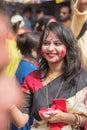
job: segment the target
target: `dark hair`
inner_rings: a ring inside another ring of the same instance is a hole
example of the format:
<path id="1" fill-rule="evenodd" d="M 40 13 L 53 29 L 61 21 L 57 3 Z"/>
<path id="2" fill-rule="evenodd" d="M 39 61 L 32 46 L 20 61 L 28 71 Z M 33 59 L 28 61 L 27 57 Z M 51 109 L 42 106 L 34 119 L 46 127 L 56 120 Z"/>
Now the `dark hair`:
<path id="1" fill-rule="evenodd" d="M 23 14 L 27 13 L 29 13 L 27 12 L 32 13 L 32 8 L 30 7 L 25 7 L 23 10 Z"/>
<path id="2" fill-rule="evenodd" d="M 17 46 L 20 51 L 22 55 L 27 56 L 31 55 L 31 54 L 32 49 L 37 49 L 38 47 L 39 46 L 41 33 L 36 31 L 32 31 L 34 32 L 24 33 L 22 34 L 17 36 Z"/>
<path id="3" fill-rule="evenodd" d="M 60 10 L 62 8 L 67 8 L 69 12 L 70 15 L 72 11 L 71 10 L 70 6 L 66 5 L 62 5 L 64 6 L 61 6 Z"/>
<path id="4" fill-rule="evenodd" d="M 36 10 L 36 14 L 40 14 L 42 11 L 44 14 L 44 16 L 47 12 L 48 11 L 44 8 L 40 8 Z"/>
<path id="5" fill-rule="evenodd" d="M 62 67 L 63 73 L 64 71 L 63 76 L 64 80 L 67 80 L 69 82 L 74 81 L 75 78 L 78 73 L 80 72 L 81 68 L 81 62 L 80 53 L 79 49 L 77 45 L 77 40 L 75 39 L 73 34 L 71 30 L 67 26 L 60 22 L 52 22 L 48 24 L 45 29 L 42 35 L 41 39 L 41 43 L 39 49 L 40 53 L 41 52 L 41 48 L 43 43 L 43 40 L 46 39 L 49 33 L 49 31 L 51 31 L 55 33 L 59 38 L 64 45 L 65 45 L 67 50 L 66 55 L 64 59 L 64 63 Z M 46 76 L 49 70 L 49 67 L 47 62 L 41 55 L 40 70 L 44 72 L 46 74 L 43 76 Z"/>
<path id="6" fill-rule="evenodd" d="M 48 23 L 53 17 L 48 15 L 46 15 L 42 17 L 38 22 L 39 24 L 37 28 L 37 31 L 43 31 L 42 28 L 43 25 L 45 27 Z"/>
<path id="7" fill-rule="evenodd" d="M 15 34 L 17 33 L 20 27 L 21 21 L 18 21 L 18 22 L 12 25 L 12 28 Z"/>

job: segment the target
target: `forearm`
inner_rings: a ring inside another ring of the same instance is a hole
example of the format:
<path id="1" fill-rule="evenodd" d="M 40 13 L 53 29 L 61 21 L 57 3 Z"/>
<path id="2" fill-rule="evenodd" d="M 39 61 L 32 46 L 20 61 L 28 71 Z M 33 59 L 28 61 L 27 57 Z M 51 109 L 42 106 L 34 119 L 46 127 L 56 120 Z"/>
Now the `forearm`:
<path id="1" fill-rule="evenodd" d="M 65 113 L 64 114 L 63 122 L 67 124 L 69 124 L 73 126 L 78 126 L 83 127 L 86 122 L 87 119 L 86 116 L 80 115 L 76 114 L 78 115 L 73 114 Z"/>
<path id="2" fill-rule="evenodd" d="M 16 106 L 13 106 L 9 111 L 10 118 L 13 123 L 19 128 L 23 127 L 27 122 L 29 118 L 28 114 L 25 114 L 20 111 Z"/>
<path id="3" fill-rule="evenodd" d="M 87 9 L 87 0 L 78 0 L 77 5 L 78 10 L 81 12 L 82 12 Z"/>

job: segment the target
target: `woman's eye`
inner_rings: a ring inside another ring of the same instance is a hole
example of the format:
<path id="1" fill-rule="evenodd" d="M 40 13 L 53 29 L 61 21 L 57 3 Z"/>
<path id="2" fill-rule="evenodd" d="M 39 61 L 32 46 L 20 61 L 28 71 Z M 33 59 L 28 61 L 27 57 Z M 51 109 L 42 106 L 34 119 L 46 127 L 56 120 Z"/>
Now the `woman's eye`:
<path id="1" fill-rule="evenodd" d="M 47 41 L 45 41 L 44 40 L 43 45 L 49 45 L 51 43 Z"/>
<path id="2" fill-rule="evenodd" d="M 54 43 L 57 47 L 58 46 L 62 45 L 62 42 L 56 42 Z"/>

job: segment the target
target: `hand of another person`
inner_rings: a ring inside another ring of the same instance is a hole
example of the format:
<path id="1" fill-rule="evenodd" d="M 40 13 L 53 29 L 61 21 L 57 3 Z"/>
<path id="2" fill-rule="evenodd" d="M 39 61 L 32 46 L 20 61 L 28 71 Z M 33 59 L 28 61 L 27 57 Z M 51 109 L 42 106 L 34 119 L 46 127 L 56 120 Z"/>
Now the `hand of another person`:
<path id="1" fill-rule="evenodd" d="M 2 74 L 0 76 L 0 110 L 2 111 L 6 111 L 14 104 L 18 106 L 22 105 L 24 100 L 23 99 L 23 93 L 22 93 L 20 85 L 18 83 L 15 78 L 10 78 Z"/>
<path id="2" fill-rule="evenodd" d="M 22 105 L 24 100 L 23 101 L 23 97 L 22 93 L 21 88 L 15 79 L 16 78 L 10 78 L 2 74 L 0 74 L 0 130 L 5 130 L 8 123 L 9 117 L 8 113 L 10 108 L 11 110 L 12 108 L 14 105 L 14 104 L 18 106 L 21 106 Z"/>

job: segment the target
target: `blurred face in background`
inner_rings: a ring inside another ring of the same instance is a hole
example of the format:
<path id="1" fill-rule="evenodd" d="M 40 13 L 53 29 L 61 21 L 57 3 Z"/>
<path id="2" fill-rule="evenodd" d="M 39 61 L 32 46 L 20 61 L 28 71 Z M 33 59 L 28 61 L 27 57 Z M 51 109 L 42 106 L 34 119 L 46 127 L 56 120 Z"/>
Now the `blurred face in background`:
<path id="1" fill-rule="evenodd" d="M 59 15 L 61 21 L 63 22 L 70 18 L 70 16 L 69 7 L 61 7 Z"/>
<path id="2" fill-rule="evenodd" d="M 37 21 L 41 19 L 44 15 L 44 12 L 39 12 L 41 13 L 37 13 Z"/>

